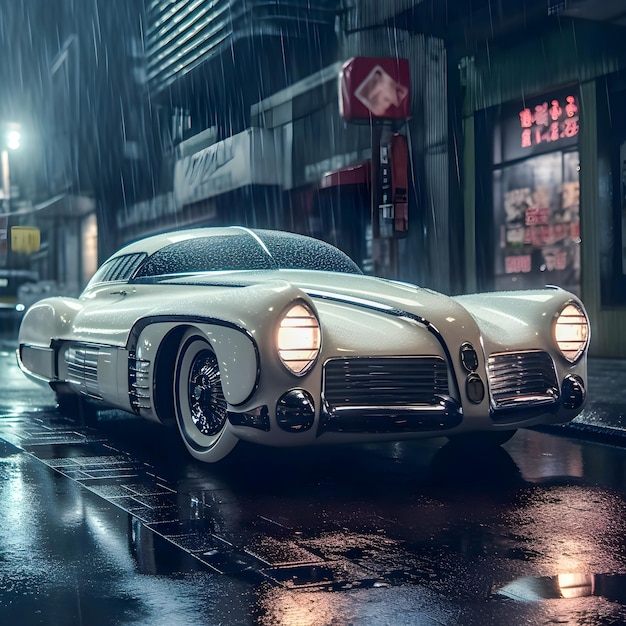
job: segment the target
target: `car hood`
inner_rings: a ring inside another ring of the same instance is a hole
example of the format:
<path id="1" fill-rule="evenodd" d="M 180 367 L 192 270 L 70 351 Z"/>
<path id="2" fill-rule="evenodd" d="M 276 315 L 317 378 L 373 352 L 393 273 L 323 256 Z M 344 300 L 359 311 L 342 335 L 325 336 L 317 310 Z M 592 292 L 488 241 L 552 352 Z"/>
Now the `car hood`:
<path id="1" fill-rule="evenodd" d="M 169 284 L 184 285 L 236 287 L 245 287 L 267 283 L 284 282 L 298 288 L 313 298 L 351 305 L 398 313 L 403 312 L 426 318 L 438 310 L 444 311 L 446 315 L 452 314 L 454 310 L 463 310 L 461 306 L 448 296 L 410 284 L 366 275 L 304 270 L 270 270 L 266 271 L 216 272 L 173 277 L 160 282 Z"/>
<path id="2" fill-rule="evenodd" d="M 298 288 L 312 298 L 320 309 L 326 305 L 351 306 L 371 309 L 401 317 L 406 315 L 433 327 L 444 336 L 461 335 L 475 339 L 486 335 L 492 348 L 510 349 L 518 345 L 527 345 L 529 338 L 529 324 L 538 323 L 550 330 L 551 324 L 540 324 L 555 316 L 572 295 L 557 287 L 550 287 L 539 290 L 485 293 L 451 297 L 417 285 L 364 275 L 302 270 L 277 270 L 273 271 L 217 272 L 174 277 L 165 282 L 176 284 L 244 287 L 273 282 L 284 282 Z"/>

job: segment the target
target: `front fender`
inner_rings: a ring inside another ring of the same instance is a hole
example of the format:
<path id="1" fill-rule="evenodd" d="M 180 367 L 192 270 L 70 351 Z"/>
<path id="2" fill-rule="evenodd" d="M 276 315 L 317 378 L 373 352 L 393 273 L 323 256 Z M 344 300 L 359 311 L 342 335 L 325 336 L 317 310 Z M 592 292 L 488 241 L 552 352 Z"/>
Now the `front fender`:
<path id="1" fill-rule="evenodd" d="M 576 302 L 584 312 L 583 304 L 576 296 L 560 288 L 547 288 L 543 290 L 500 292 L 459 296 L 454 298 L 465 307 L 476 320 L 480 328 L 487 353 L 523 349 L 546 349 L 549 345 L 552 352 L 559 352 L 554 339 L 554 320 L 568 302 Z"/>

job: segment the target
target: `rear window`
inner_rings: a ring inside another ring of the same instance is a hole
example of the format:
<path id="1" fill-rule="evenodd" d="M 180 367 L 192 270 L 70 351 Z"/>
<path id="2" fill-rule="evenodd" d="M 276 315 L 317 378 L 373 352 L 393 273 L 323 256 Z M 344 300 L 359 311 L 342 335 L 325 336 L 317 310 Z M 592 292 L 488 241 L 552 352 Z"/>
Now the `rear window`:
<path id="1" fill-rule="evenodd" d="M 209 271 L 245 270 L 250 269 L 260 270 L 267 269 L 276 269 L 272 259 L 262 248 L 255 239 L 243 233 L 239 235 L 217 235 L 184 240 L 170 244 L 151 255 L 140 268 L 134 278 Z"/>
<path id="2" fill-rule="evenodd" d="M 362 273 L 356 263 L 340 250 L 331 245 L 319 240 L 296 234 L 272 231 L 258 230 L 257 234 L 269 251 L 279 268 L 284 269 L 305 269 L 346 273 Z"/>
<path id="3" fill-rule="evenodd" d="M 123 281 L 128 281 L 138 267 L 147 257 L 147 253 L 134 253 L 116 257 L 105 262 L 97 271 L 89 282 L 89 285 L 106 282 Z"/>

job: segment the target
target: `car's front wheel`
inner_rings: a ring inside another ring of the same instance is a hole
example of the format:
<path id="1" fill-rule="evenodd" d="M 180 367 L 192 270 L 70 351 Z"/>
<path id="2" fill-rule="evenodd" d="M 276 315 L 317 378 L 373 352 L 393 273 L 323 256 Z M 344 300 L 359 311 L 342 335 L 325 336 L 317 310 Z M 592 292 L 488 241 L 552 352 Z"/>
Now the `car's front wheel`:
<path id="1" fill-rule="evenodd" d="M 191 328 L 184 334 L 177 354 L 174 381 L 174 402 L 177 423 L 185 445 L 192 456 L 199 460 L 207 462 L 217 462 L 231 452 L 238 440 L 227 428 L 227 404 L 222 389 L 220 372 L 217 358 L 208 341 Z"/>

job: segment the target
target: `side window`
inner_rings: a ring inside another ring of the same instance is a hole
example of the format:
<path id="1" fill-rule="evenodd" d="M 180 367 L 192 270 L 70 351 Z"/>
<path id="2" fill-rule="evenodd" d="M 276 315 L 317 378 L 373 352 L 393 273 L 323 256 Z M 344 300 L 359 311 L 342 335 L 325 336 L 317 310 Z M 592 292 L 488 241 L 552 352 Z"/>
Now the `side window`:
<path id="1" fill-rule="evenodd" d="M 109 280 L 114 281 L 127 281 L 147 256 L 147 253 L 137 253 L 133 254 L 125 255 L 117 258 L 115 267 L 112 271 Z"/>
<path id="2" fill-rule="evenodd" d="M 100 283 L 118 281 L 127 281 L 148 255 L 145 253 L 135 253 L 117 257 L 106 262 L 100 267 L 89 282 L 89 286 Z"/>

